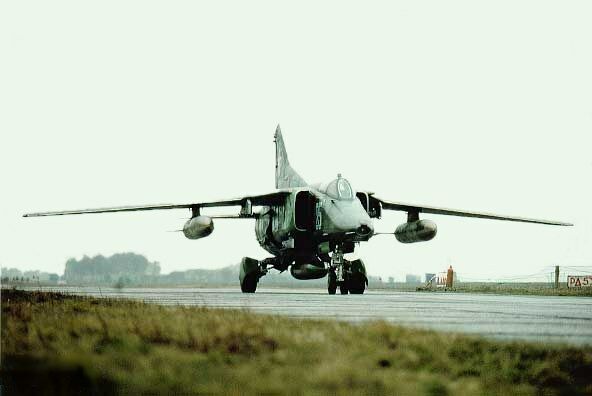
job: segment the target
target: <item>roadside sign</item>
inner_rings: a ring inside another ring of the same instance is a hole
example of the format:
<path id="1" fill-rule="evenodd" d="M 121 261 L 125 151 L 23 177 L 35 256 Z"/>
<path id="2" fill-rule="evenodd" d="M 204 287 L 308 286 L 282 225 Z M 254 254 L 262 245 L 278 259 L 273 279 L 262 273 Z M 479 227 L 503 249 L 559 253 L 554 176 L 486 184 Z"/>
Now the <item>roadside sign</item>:
<path id="1" fill-rule="evenodd" d="M 583 287 L 592 287 L 592 275 L 568 275 L 567 278 L 567 284 L 568 288 L 572 288 L 574 287 L 578 288 Z"/>

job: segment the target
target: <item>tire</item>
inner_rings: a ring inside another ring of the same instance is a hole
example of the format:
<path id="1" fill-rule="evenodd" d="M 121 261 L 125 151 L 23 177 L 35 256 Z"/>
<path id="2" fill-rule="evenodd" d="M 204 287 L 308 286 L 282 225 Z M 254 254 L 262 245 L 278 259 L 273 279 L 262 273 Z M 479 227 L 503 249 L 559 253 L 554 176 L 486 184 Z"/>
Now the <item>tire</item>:
<path id="1" fill-rule="evenodd" d="M 351 294 L 363 294 L 365 290 L 367 283 L 366 269 L 363 261 L 358 259 L 351 262 L 352 273 L 348 281 L 349 286 L 349 290 Z"/>
<path id="2" fill-rule="evenodd" d="M 340 292 L 343 296 L 344 295 L 348 294 L 348 286 L 346 281 L 345 281 L 339 285 Z"/>
<path id="3" fill-rule="evenodd" d="M 337 286 L 336 274 L 334 272 L 330 271 L 328 274 L 328 292 L 331 296 L 332 295 L 336 294 Z"/>
<path id="4" fill-rule="evenodd" d="M 260 274 L 259 269 L 259 262 L 256 260 L 248 257 L 244 257 L 241 261 L 239 276 L 240 285 L 242 293 L 255 293 Z"/>
<path id="5" fill-rule="evenodd" d="M 355 275 L 350 279 L 349 286 L 349 290 L 350 294 L 363 294 L 365 290 L 366 281 L 364 277 L 359 274 L 357 276 Z"/>
<path id="6" fill-rule="evenodd" d="M 241 284 L 241 291 L 244 293 L 255 293 L 257 287 L 258 279 L 257 274 L 250 274 L 246 276 Z"/>

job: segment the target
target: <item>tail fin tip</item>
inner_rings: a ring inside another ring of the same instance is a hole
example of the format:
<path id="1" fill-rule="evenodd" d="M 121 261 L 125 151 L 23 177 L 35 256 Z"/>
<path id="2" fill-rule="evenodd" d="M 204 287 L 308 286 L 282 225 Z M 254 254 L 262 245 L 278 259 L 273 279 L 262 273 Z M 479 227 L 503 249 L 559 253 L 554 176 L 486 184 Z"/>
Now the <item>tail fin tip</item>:
<path id="1" fill-rule="evenodd" d="M 276 188 L 285 188 L 306 186 L 307 184 L 292 168 L 289 162 L 287 153 L 281 131 L 280 124 L 278 123 L 274 136 L 274 140 L 276 147 Z"/>

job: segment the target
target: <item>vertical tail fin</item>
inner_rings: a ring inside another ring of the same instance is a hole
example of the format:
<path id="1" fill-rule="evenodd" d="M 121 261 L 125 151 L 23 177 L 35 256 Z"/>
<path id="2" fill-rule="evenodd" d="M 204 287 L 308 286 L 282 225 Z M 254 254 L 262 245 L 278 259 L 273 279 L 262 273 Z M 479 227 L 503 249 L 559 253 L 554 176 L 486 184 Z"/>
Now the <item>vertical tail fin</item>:
<path id="1" fill-rule="evenodd" d="M 274 137 L 276 148 L 276 169 L 275 176 L 277 189 L 283 188 L 302 187 L 308 186 L 307 184 L 289 164 L 288 158 L 281 131 L 280 126 L 278 123 Z"/>

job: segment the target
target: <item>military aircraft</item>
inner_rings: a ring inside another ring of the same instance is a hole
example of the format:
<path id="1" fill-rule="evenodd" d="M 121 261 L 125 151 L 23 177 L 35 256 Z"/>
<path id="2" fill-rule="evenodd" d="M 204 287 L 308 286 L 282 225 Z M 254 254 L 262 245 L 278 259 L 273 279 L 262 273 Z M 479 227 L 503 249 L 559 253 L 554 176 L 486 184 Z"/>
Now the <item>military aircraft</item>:
<path id="1" fill-rule="evenodd" d="M 276 158 L 275 165 L 276 191 L 261 195 L 251 195 L 222 201 L 181 204 L 168 204 L 133 206 L 32 213 L 23 215 L 28 217 L 171 209 L 190 209 L 191 217 L 184 225 L 182 231 L 187 239 L 198 239 L 206 237 L 214 231 L 214 218 L 252 218 L 256 219 L 255 232 L 259 244 L 274 256 L 261 260 L 245 257 L 241 260 L 239 279 L 242 293 L 255 293 L 260 278 L 271 269 L 282 271 L 289 269 L 294 278 L 304 280 L 328 277 L 328 294 L 335 294 L 338 287 L 341 294 L 363 294 L 367 285 L 367 272 L 362 260 L 346 260 L 343 255 L 353 252 L 356 244 L 367 241 L 379 233 L 374 232 L 373 219 L 380 219 L 383 210 L 407 211 L 407 221 L 397 227 L 393 234 L 400 243 L 412 243 L 428 241 L 435 237 L 437 230 L 436 223 L 427 219 L 420 219 L 419 214 L 447 215 L 563 226 L 572 226 L 570 223 L 441 208 L 383 200 L 371 192 L 353 189 L 349 182 L 339 174 L 336 179 L 326 183 L 308 184 L 290 165 L 279 124 L 275 133 Z M 201 208 L 240 206 L 240 214 L 231 216 L 209 216 L 201 214 Z"/>

